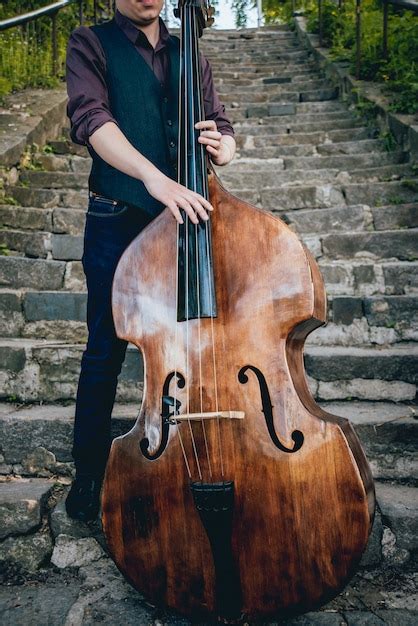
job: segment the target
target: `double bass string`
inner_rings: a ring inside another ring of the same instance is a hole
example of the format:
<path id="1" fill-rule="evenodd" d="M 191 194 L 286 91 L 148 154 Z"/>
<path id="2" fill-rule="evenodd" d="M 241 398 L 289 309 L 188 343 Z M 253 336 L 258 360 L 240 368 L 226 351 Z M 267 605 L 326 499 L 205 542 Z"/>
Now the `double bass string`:
<path id="1" fill-rule="evenodd" d="M 198 43 L 197 23 L 195 17 L 194 21 L 195 47 L 195 58 L 197 62 L 196 74 L 199 86 L 197 103 L 198 107 L 198 119 L 202 121 L 204 108 L 203 105 L 203 95 L 201 87 L 201 69 L 198 51 Z M 215 410 L 218 415 L 219 407 L 217 383 L 216 352 L 215 354 L 215 340 L 214 319 L 211 313 L 211 337 L 215 401 Z M 209 221 L 204 223 L 207 266 L 209 290 L 209 299 L 210 309 L 212 312 L 213 303 L 212 284 L 211 277 L 209 235 Z M 208 181 L 206 173 L 207 167 L 207 158 L 203 145 L 199 143 L 199 152 L 201 167 L 204 197 L 209 200 L 209 196 Z M 217 424 L 217 435 L 222 478 L 224 475 L 224 469 L 219 414 L 216 418 Z"/>
<path id="2" fill-rule="evenodd" d="M 194 226 L 195 235 L 196 257 L 196 281 L 197 301 L 198 323 L 197 322 L 198 332 L 199 364 L 199 389 L 200 409 L 202 415 L 203 413 L 203 389 L 202 366 L 201 331 L 200 300 L 200 286 L 199 282 L 200 278 L 198 235 L 199 224 Z M 189 9 L 190 22 L 189 27 L 189 48 L 191 51 L 193 44 L 193 34 L 194 36 L 195 52 L 194 59 L 196 66 L 190 63 L 191 83 L 192 90 L 194 89 L 195 81 L 197 82 L 196 89 L 198 100 L 200 99 L 200 85 L 199 60 L 197 50 L 197 40 L 196 17 L 195 10 Z M 193 139 L 192 145 L 193 181 L 193 189 L 197 192 L 197 170 L 196 143 Z M 205 423 L 203 417 L 201 421 L 203 432 L 204 442 L 210 478 L 212 476 L 212 469 L 210 459 Z M 192 92 L 190 100 L 191 104 L 192 113 L 191 126 L 194 134 L 197 132 L 194 130 L 196 121 L 195 112 L 195 100 L 196 94 Z M 189 60 L 193 61 L 192 54 Z"/>
<path id="3" fill-rule="evenodd" d="M 176 302 L 175 311 L 175 345 L 174 358 L 175 364 L 177 363 L 178 345 L 178 323 L 177 319 L 178 303 L 178 291 L 179 275 L 178 271 L 179 255 L 179 241 L 180 233 L 179 229 L 180 225 L 176 220 L 176 241 L 177 239 L 176 252 L 175 293 Z M 179 440 L 189 479 L 191 479 L 192 475 L 179 425 L 177 424 L 176 430 Z M 177 408 L 178 371 L 176 366 L 175 369 L 174 403 L 174 419 Z M 180 183 L 181 154 L 180 145 L 180 138 L 179 136 L 178 148 L 178 182 Z M 179 118 L 181 119 L 182 110 L 181 89 L 179 89 L 178 108 L 179 106 Z M 183 52 L 183 35 L 180 39 L 180 59 L 182 58 Z M 182 23 L 182 31 L 183 29 L 183 20 Z M 183 8 L 180 9 L 183 13 Z"/>
<path id="4" fill-rule="evenodd" d="M 185 271 L 186 279 L 185 284 L 186 294 L 185 292 L 186 324 L 186 409 L 188 416 L 190 413 L 190 382 L 189 384 L 190 374 L 189 333 L 189 219 L 188 214 L 184 211 L 185 221 L 186 256 Z M 188 420 L 188 425 L 200 480 L 202 480 L 202 475 L 197 448 L 192 426 L 190 418 Z M 184 123 L 185 137 L 185 153 L 184 157 L 185 177 L 185 184 L 189 188 L 189 172 L 187 155 L 188 133 L 188 125 Z M 186 37 L 186 33 L 188 29 L 187 19 L 188 11 L 184 5 L 182 24 L 182 38 L 187 44 Z M 184 111 L 188 114 L 188 105 L 189 101 L 188 94 L 188 85 L 189 81 L 185 79 L 184 92 Z M 185 47 L 189 50 L 189 54 L 187 60 L 185 51 L 183 48 L 183 65 L 185 73 L 189 71 L 190 61 L 190 47 Z"/>

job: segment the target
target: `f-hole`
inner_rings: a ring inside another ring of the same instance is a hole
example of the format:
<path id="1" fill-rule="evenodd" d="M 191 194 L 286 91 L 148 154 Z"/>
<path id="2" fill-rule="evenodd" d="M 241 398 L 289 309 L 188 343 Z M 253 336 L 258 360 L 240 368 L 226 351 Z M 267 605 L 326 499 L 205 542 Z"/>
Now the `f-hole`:
<path id="1" fill-rule="evenodd" d="M 238 372 L 238 379 L 241 384 L 246 384 L 248 381 L 248 376 L 246 373 L 249 369 L 254 373 L 257 378 L 259 384 L 262 404 L 262 413 L 264 414 L 268 431 L 273 442 L 279 450 L 288 453 L 292 453 L 296 452 L 302 447 L 304 440 L 303 432 L 296 430 L 291 433 L 291 437 L 294 442 L 293 448 L 288 448 L 284 446 L 278 437 L 274 427 L 273 412 L 273 408 L 269 391 L 265 378 L 261 371 L 257 368 L 250 365 L 246 365 Z"/>
<path id="2" fill-rule="evenodd" d="M 153 454 L 149 453 L 149 442 L 148 438 L 143 438 L 140 442 L 140 449 L 143 455 L 149 460 L 154 460 L 160 457 L 166 447 L 168 442 L 170 425 L 173 421 L 180 411 L 181 403 L 176 399 L 169 395 L 171 382 L 176 376 L 177 380 L 177 387 L 180 389 L 184 388 L 185 384 L 185 378 L 178 372 L 171 372 L 167 377 L 163 386 L 161 402 L 161 435 L 160 444 L 158 448 Z"/>

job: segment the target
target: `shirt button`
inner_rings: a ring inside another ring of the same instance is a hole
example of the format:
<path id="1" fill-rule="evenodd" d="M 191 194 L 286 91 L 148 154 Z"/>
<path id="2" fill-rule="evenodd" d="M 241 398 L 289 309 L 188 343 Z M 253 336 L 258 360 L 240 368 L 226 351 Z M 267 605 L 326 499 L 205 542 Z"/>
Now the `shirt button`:
<path id="1" fill-rule="evenodd" d="M 176 145 L 174 141 L 171 141 L 169 145 L 170 145 L 171 148 L 174 148 Z"/>
<path id="2" fill-rule="evenodd" d="M 168 119 L 170 120 L 167 120 L 167 122 L 168 126 L 172 126 L 172 120 Z"/>

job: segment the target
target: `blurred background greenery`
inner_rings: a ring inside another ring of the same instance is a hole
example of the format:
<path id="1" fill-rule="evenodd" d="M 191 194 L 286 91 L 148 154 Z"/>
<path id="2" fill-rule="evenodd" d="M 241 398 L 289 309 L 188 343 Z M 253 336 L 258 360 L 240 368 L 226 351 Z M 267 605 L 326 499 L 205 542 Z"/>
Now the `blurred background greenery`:
<path id="1" fill-rule="evenodd" d="M 389 6 L 388 39 L 389 57 L 385 60 L 382 53 L 382 0 L 361 0 L 362 26 L 360 79 L 377 81 L 384 84 L 384 91 L 391 95 L 392 109 L 399 112 L 414 113 L 418 111 L 418 16 L 410 11 Z M 52 17 L 44 17 L 24 25 L 0 32 L 0 98 L 9 92 L 29 86 L 52 87 L 64 78 L 65 51 L 69 33 L 79 24 L 79 10 L 78 1 L 60 11 L 57 18 L 57 72 L 54 76 L 52 57 Z M 323 41 L 334 59 L 347 62 L 353 74 L 355 69 L 355 27 L 356 5 L 355 0 L 323 0 Z M 262 0 L 263 23 L 292 23 L 294 8 L 307 16 L 308 29 L 316 34 L 319 30 L 317 0 Z M 0 3 L 0 20 L 48 5 L 53 0 L 9 0 Z M 253 10 L 256 0 L 228 0 L 234 14 L 237 28 L 246 27 L 249 9 Z M 112 2 L 108 0 L 97 0 L 97 17 L 104 20 L 108 17 Z M 86 23 L 92 23 L 94 15 L 94 0 L 83 0 Z M 215 5 L 226 0 L 216 0 Z M 176 0 L 170 0 L 172 4 L 176 4 Z"/>

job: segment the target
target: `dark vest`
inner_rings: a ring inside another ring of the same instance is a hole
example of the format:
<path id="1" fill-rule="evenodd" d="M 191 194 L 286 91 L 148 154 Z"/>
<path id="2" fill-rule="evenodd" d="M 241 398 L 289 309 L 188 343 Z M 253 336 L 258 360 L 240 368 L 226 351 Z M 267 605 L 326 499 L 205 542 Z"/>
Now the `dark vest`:
<path id="1" fill-rule="evenodd" d="M 170 68 L 167 84 L 162 86 L 152 70 L 134 46 L 117 25 L 116 21 L 112 20 L 103 24 L 91 27 L 101 43 L 105 55 L 107 71 L 106 80 L 108 89 L 111 113 L 130 143 L 166 175 L 173 179 L 177 179 L 178 107 L 179 59 L 179 40 L 171 36 L 167 42 Z M 165 208 L 162 204 L 149 195 L 143 183 L 123 173 L 109 165 L 91 149 L 93 162 L 89 180 L 89 189 L 108 198 L 122 201 L 141 208 L 155 216 Z"/>

